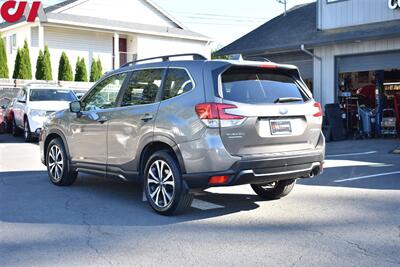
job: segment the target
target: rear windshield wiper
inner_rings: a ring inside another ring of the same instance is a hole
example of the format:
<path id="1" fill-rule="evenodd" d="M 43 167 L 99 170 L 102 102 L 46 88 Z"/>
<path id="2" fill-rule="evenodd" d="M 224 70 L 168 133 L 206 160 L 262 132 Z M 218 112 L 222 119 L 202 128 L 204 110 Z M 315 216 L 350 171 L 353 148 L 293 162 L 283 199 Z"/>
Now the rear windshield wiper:
<path id="1" fill-rule="evenodd" d="M 288 97 L 284 98 L 279 98 L 274 101 L 274 103 L 283 103 L 298 102 L 302 102 L 303 100 L 302 98 Z"/>

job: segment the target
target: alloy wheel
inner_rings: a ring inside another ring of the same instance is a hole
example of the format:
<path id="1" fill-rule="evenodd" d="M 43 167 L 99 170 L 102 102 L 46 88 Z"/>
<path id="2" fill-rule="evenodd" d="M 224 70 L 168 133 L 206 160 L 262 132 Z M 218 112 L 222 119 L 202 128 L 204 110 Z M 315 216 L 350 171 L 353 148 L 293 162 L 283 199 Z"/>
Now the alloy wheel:
<path id="1" fill-rule="evenodd" d="M 48 162 L 49 170 L 51 177 L 55 180 L 53 181 L 59 182 L 62 178 L 63 173 L 64 169 L 64 165 L 63 156 L 61 150 L 57 145 L 53 145 L 49 151 Z"/>
<path id="2" fill-rule="evenodd" d="M 151 198 L 151 200 L 157 207 L 161 208 L 165 208 L 170 205 L 173 200 L 175 191 L 175 185 L 174 176 L 172 171 L 170 167 L 164 160 L 158 160 L 153 163 L 149 169 L 148 173 L 147 182 L 147 186 L 148 192 Z"/>

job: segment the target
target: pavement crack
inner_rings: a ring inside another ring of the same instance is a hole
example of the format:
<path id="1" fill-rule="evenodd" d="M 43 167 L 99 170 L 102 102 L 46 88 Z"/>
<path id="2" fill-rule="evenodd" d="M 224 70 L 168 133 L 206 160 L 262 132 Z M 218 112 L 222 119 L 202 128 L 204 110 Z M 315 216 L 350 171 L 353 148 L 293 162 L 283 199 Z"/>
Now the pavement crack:
<path id="1" fill-rule="evenodd" d="M 362 247 L 358 244 L 350 241 L 345 240 L 345 242 L 352 246 L 357 248 L 361 253 L 362 254 L 366 255 L 367 256 L 377 256 L 371 253 L 366 249 Z"/>
<path id="2" fill-rule="evenodd" d="M 381 258 L 381 256 L 377 254 L 372 252 L 365 248 L 360 245 L 361 244 L 356 243 L 346 240 L 344 240 L 346 243 L 356 248 L 360 254 L 364 255 L 365 256 L 377 258 Z M 391 259 L 381 259 L 385 262 L 393 264 L 399 264 L 399 262 L 390 260 Z"/>
<path id="3" fill-rule="evenodd" d="M 82 216 L 82 223 L 86 225 L 87 227 L 86 241 L 86 245 L 91 249 L 101 258 L 105 261 L 111 266 L 114 266 L 114 264 L 102 254 L 100 250 L 94 246 L 92 242 L 93 240 L 93 225 L 88 222 L 88 213 L 83 211 L 80 211 L 80 212 Z"/>
<path id="4" fill-rule="evenodd" d="M 86 246 L 95 252 L 99 258 L 103 259 L 106 262 L 111 266 L 115 266 L 109 259 L 104 256 L 98 248 L 93 245 L 93 230 L 94 226 L 93 225 L 89 223 L 88 219 L 89 215 L 87 212 L 80 210 L 75 210 L 71 209 L 71 203 L 74 198 L 69 198 L 65 201 L 64 205 L 64 209 L 66 210 L 75 212 L 80 214 L 82 218 L 82 224 L 86 226 Z M 100 230 L 99 233 L 103 234 Z"/>

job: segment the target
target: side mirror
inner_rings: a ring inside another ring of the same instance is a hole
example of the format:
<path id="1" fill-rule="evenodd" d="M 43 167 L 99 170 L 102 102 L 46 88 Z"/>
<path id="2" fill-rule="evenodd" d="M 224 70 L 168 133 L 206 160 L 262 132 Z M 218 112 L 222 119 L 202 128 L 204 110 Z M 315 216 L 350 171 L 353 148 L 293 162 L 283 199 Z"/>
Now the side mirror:
<path id="1" fill-rule="evenodd" d="M 73 113 L 80 113 L 81 111 L 81 102 L 79 101 L 73 101 L 75 102 L 71 102 L 70 105 L 70 111 Z"/>

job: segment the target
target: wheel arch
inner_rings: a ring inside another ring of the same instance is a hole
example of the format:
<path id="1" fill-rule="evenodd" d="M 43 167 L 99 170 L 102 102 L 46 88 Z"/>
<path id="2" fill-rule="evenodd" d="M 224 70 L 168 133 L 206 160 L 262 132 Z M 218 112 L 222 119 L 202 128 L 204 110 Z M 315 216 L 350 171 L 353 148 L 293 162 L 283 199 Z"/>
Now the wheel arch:
<path id="1" fill-rule="evenodd" d="M 148 158 L 157 151 L 168 150 L 172 156 L 176 159 L 183 174 L 187 172 L 186 171 L 182 155 L 180 150 L 176 143 L 170 139 L 166 137 L 162 136 L 157 136 L 159 137 L 154 137 L 151 141 L 146 144 L 141 151 L 138 169 L 140 175 L 143 175 L 145 166 Z"/>
<path id="2" fill-rule="evenodd" d="M 43 147 L 44 158 L 46 163 L 47 163 L 47 150 L 49 145 L 51 141 L 57 138 L 61 138 L 63 142 L 67 155 L 69 162 L 70 160 L 70 155 L 69 151 L 68 144 L 64 135 L 60 130 L 55 129 L 53 130 L 52 130 L 47 134 Z"/>

